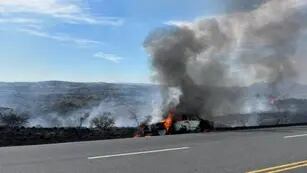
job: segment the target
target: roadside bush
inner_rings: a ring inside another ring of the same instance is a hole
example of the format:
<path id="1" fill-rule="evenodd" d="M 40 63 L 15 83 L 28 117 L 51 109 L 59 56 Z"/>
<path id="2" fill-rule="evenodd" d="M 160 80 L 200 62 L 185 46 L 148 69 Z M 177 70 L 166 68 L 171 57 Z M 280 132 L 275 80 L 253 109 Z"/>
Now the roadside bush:
<path id="1" fill-rule="evenodd" d="M 24 126 L 28 123 L 28 119 L 29 119 L 27 114 L 18 114 L 15 112 L 8 112 L 10 113 L 0 114 L 0 121 L 3 126 L 9 127 L 11 128 Z"/>
<path id="2" fill-rule="evenodd" d="M 113 117 L 112 118 L 110 113 L 103 113 L 103 115 L 99 115 L 91 120 L 90 125 L 91 123 L 91 127 L 100 129 L 101 130 L 109 130 L 114 127 L 115 123 L 115 121 Z"/>

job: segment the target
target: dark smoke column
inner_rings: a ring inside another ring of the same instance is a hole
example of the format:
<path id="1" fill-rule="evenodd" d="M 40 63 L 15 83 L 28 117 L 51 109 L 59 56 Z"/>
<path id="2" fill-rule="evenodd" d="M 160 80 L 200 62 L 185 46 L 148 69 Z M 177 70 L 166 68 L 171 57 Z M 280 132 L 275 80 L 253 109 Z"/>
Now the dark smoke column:
<path id="1" fill-rule="evenodd" d="M 149 51 L 153 58 L 152 60 L 152 64 L 158 75 L 156 76 L 161 83 L 169 87 L 175 87 L 179 89 L 184 92 L 190 92 L 190 88 L 195 86 L 187 73 L 187 64 L 190 58 L 197 56 L 197 54 L 201 52 L 204 47 L 197 39 L 194 31 L 186 27 L 179 27 L 173 26 L 157 30 L 151 35 L 148 38 L 145 42 L 145 46 Z M 193 93 L 183 93 L 183 95 L 192 96 Z M 164 109 L 170 109 L 169 105 L 164 105 L 167 107 Z M 195 109 L 193 105 L 191 105 L 190 109 Z M 192 103 L 187 100 L 186 104 Z M 185 100 L 180 100 L 180 103 L 184 101 Z M 195 110 L 189 110 L 192 111 L 197 111 Z"/>
<path id="2" fill-rule="evenodd" d="M 307 16 L 306 11 L 307 2 L 304 0 L 273 0 L 266 1 L 257 8 L 250 11 L 236 12 L 215 17 L 201 19 L 188 23 L 182 23 L 156 30 L 150 34 L 144 43 L 144 46 L 151 56 L 153 69 L 155 70 L 156 74 L 155 78 L 163 85 L 170 87 L 177 87 L 182 93 L 179 104 L 177 106 L 177 111 L 188 114 L 196 114 L 206 119 L 211 116 L 248 112 L 249 103 L 246 99 L 246 87 L 258 82 L 265 82 L 272 85 L 272 93 L 278 92 L 274 90 L 275 86 L 283 81 L 295 79 L 297 73 L 294 66 L 293 58 L 296 52 L 297 43 L 302 32 L 306 31 Z M 262 110 L 255 110 L 258 112 Z"/>

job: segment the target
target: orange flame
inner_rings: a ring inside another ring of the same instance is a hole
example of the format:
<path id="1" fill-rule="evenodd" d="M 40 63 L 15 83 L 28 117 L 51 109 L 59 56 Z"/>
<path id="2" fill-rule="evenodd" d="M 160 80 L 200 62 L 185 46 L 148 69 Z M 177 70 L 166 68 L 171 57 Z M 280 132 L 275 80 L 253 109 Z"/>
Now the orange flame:
<path id="1" fill-rule="evenodd" d="M 164 128 L 165 128 L 167 133 L 169 133 L 172 126 L 173 125 L 174 113 L 170 111 L 166 119 L 165 118 L 163 122 L 164 124 Z"/>

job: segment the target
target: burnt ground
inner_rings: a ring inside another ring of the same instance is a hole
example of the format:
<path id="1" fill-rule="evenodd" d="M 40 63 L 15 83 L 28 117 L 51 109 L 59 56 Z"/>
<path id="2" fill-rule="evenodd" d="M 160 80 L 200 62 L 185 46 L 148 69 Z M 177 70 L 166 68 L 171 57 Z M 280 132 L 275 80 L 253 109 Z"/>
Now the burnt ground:
<path id="1" fill-rule="evenodd" d="M 0 127 L 0 147 L 11 146 L 31 145 L 46 144 L 61 143 L 72 142 L 85 141 L 106 140 L 111 139 L 130 138 L 134 137 L 137 133 L 137 129 L 132 127 L 124 127 L 118 128 L 118 127 L 108 130 L 103 131 L 101 130 L 90 128 L 75 128 L 71 127 L 67 128 L 34 128 L 36 127 L 28 128 L 23 127 L 17 128 L 8 128 Z M 305 123 L 281 124 L 277 125 L 273 125 L 251 126 L 247 127 L 243 126 L 237 127 L 219 127 L 207 130 L 204 132 L 208 133 L 234 131 L 259 129 L 276 128 L 300 126 L 307 126 L 307 122 Z M 199 133 L 197 130 L 192 132 L 185 132 L 188 133 Z M 182 133 L 174 133 L 173 135 L 184 134 Z"/>
<path id="2" fill-rule="evenodd" d="M 8 146 L 29 145 L 44 144 L 59 143 L 80 141 L 103 140 L 107 139 L 128 138 L 135 136 L 136 128 L 115 128 L 108 130 L 102 131 L 102 130 L 86 128 L 27 128 L 22 127 L 20 128 L 6 128 L 2 127 L 0 130 L 0 146 Z"/>
<path id="3" fill-rule="evenodd" d="M 33 145 L 42 144 L 62 143 L 71 142 L 84 141 L 103 140 L 110 139 L 129 138 L 134 137 L 138 130 L 137 128 L 129 127 L 115 127 L 111 129 L 107 130 L 101 130 L 90 128 L 63 127 L 61 128 L 36 128 L 38 127 L 28 128 L 23 127 L 15 128 L 10 128 L 0 127 L 0 147 L 7 146 Z M 260 129 L 276 127 L 283 127 L 294 126 L 307 125 L 307 112 L 303 112 L 294 114 L 287 112 L 283 112 L 281 113 L 263 113 L 258 115 L 258 120 L 255 125 L 246 123 L 254 116 L 251 114 L 243 114 L 226 116 L 215 119 L 214 126 L 216 128 L 205 130 L 207 132 L 218 132 L 239 130 Z M 230 124 L 235 124 L 238 126 L 231 127 Z M 223 122 L 224 124 L 219 124 L 219 122 Z"/>

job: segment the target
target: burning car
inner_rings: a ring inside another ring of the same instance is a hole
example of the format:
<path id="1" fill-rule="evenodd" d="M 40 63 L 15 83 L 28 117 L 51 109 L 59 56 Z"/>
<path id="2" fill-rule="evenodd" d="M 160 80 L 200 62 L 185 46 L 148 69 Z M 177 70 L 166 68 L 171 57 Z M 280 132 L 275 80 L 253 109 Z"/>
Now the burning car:
<path id="1" fill-rule="evenodd" d="M 173 112 L 169 112 L 166 118 L 159 122 L 154 124 L 146 125 L 144 124 L 140 126 L 139 134 L 141 134 L 137 136 L 155 136 L 160 135 L 158 136 L 165 135 L 176 134 L 189 133 L 193 133 L 209 131 L 213 129 L 214 129 L 214 123 L 210 121 L 201 119 L 195 116 L 177 115 Z"/>

